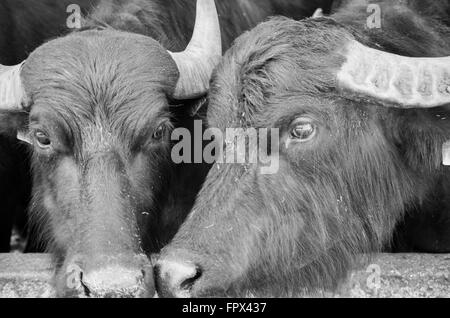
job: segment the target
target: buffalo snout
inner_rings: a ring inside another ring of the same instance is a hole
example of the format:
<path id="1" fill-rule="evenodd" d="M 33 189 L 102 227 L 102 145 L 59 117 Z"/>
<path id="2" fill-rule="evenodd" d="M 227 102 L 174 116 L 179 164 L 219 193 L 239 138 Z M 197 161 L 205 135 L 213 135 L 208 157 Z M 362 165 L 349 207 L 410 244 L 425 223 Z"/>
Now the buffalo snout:
<path id="1" fill-rule="evenodd" d="M 136 256 L 130 255 L 119 257 L 97 256 L 93 259 L 89 260 L 81 258 L 74 259 L 67 264 L 63 275 L 58 278 L 58 285 L 59 293 L 65 297 L 90 298 L 146 298 L 153 297 L 155 293 L 153 274 L 153 268 L 150 262 L 145 256 Z"/>
<path id="2" fill-rule="evenodd" d="M 159 297 L 172 298 L 190 298 L 192 295 L 191 291 L 194 286 L 201 277 L 202 275 L 202 270 L 200 266 L 188 261 L 178 260 L 160 260 L 155 267 L 155 277 L 158 288 Z"/>

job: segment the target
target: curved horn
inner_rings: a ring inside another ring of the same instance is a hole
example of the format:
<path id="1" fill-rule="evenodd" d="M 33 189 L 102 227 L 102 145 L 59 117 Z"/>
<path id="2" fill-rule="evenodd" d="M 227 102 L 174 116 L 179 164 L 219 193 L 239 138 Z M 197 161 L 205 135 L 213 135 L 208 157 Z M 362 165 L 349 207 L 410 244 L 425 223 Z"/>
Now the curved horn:
<path id="1" fill-rule="evenodd" d="M 22 110 L 26 99 L 25 92 L 23 88 L 20 76 L 20 73 L 24 62 L 20 64 L 13 66 L 4 66 L 0 64 L 0 110 Z"/>
<path id="2" fill-rule="evenodd" d="M 210 78 L 213 71 L 220 59 L 222 54 L 221 34 L 218 14 L 214 0 L 197 0 L 196 16 L 196 20 L 192 38 L 185 51 L 178 53 L 169 52 L 177 65 L 180 75 L 173 97 L 177 99 L 188 99 L 198 97 L 205 94 L 208 91 Z"/>
<path id="3" fill-rule="evenodd" d="M 417 58 L 405 57 L 373 49 L 353 40 L 347 48 L 347 60 L 338 73 L 338 87 L 362 95 L 371 96 L 394 104 L 399 108 L 429 108 L 443 106 L 450 103 L 450 57 L 434 58 Z"/>

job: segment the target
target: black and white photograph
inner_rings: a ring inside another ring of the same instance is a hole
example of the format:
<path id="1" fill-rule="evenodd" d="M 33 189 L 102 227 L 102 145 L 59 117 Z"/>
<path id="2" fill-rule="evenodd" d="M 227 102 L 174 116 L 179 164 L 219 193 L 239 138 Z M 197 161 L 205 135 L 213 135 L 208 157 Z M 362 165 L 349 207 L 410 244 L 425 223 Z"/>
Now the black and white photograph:
<path id="1" fill-rule="evenodd" d="M 182 298 L 168 307 L 174 313 L 202 313 L 207 315 L 275 312 L 273 300 L 334 299 L 450 298 L 450 0 L 0 0 L 0 299 L 146 298 L 151 304 L 163 304 L 163 298 Z"/>

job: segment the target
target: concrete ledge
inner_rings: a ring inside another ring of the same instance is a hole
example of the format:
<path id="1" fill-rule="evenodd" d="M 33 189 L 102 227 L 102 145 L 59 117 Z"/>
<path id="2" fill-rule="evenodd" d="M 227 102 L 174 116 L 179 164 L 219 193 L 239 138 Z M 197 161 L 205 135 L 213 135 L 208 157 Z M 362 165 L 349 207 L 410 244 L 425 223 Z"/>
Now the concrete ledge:
<path id="1" fill-rule="evenodd" d="M 28 254 L 12 253 L 10 254 L 0 254 L 0 298 L 50 298 L 56 296 L 52 285 L 53 269 L 49 255 L 41 254 Z"/>
<path id="2" fill-rule="evenodd" d="M 382 254 L 377 257 L 362 269 L 352 273 L 349 280 L 343 284 L 338 293 L 335 297 L 360 298 L 450 298 L 450 255 L 410 254 Z"/>
<path id="3" fill-rule="evenodd" d="M 373 261 L 362 269 L 352 273 L 350 279 L 342 285 L 337 294 L 322 294 L 321 297 L 377 298 L 402 298 L 406 297 L 421 298 L 435 298 L 439 297 L 450 298 L 450 255 L 388 254 L 376 256 Z M 51 282 L 53 271 L 49 255 L 0 254 L 0 298 L 46 298 L 56 296 Z"/>

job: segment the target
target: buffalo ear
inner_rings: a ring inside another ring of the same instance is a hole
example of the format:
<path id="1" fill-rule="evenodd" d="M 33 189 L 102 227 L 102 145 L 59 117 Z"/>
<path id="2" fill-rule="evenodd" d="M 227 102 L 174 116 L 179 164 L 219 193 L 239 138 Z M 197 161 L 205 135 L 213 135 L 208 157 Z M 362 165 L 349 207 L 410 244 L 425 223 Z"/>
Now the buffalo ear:
<path id="1" fill-rule="evenodd" d="M 16 138 L 25 142 L 30 143 L 28 136 L 29 119 L 29 115 L 27 112 L 14 110 L 15 111 L 0 111 L 0 135 L 4 135 L 10 137 Z"/>

